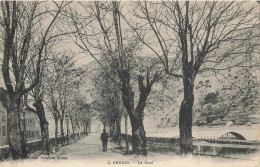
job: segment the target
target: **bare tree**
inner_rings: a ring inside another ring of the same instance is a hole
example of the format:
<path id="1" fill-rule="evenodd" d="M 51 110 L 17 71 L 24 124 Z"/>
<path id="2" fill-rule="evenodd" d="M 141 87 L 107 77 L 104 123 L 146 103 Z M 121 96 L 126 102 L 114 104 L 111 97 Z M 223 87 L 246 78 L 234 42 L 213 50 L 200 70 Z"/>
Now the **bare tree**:
<path id="1" fill-rule="evenodd" d="M 46 98 L 49 98 L 45 100 L 49 109 L 52 113 L 55 121 L 55 136 L 57 140 L 58 132 L 58 120 L 60 124 L 60 130 L 62 138 L 62 145 L 64 145 L 64 140 L 65 142 L 64 136 L 65 132 L 64 131 L 64 118 L 68 108 L 69 104 L 69 94 L 72 88 L 73 83 L 70 81 L 72 81 L 74 66 L 74 62 L 72 57 L 71 56 L 67 56 L 63 54 L 62 57 L 57 56 L 53 56 L 51 60 L 52 64 L 52 65 L 48 66 L 48 70 L 47 68 L 48 73 L 46 76 L 46 85 L 45 89 L 48 91 Z"/>
<path id="2" fill-rule="evenodd" d="M 42 55 L 44 52 L 44 47 L 51 38 L 51 34 L 57 18 L 66 3 L 53 3 L 54 5 L 52 10 L 47 7 L 45 8 L 46 3 L 34 2 L 19 2 L 15 1 L 9 2 L 1 2 L 2 19 L 1 26 L 3 33 L 3 59 L 2 70 L 4 81 L 8 94 L 8 119 L 9 117 L 8 132 L 9 144 L 13 159 L 24 158 L 28 158 L 28 151 L 26 147 L 26 137 L 25 135 L 22 116 L 23 104 L 22 96 L 34 88 L 39 83 L 41 69 Z M 31 85 L 27 85 L 26 80 L 26 72 L 29 66 L 35 68 L 36 75 Z M 41 24 L 46 21 L 46 25 Z M 45 21 L 47 17 L 49 20 Z M 31 44 L 33 40 L 35 43 Z"/>
<path id="3" fill-rule="evenodd" d="M 76 97 L 78 98 L 74 98 L 75 102 L 74 107 L 75 108 L 74 113 L 77 114 L 74 120 L 76 124 L 83 125 L 83 129 L 85 133 L 88 133 L 88 130 L 91 118 L 94 116 L 94 113 L 90 104 L 88 104 L 84 98 L 80 95 Z"/>
<path id="4" fill-rule="evenodd" d="M 119 80 L 119 79 L 116 75 L 116 71 L 113 70 L 115 70 L 112 65 L 108 63 L 106 59 L 102 58 L 103 59 L 99 61 L 103 63 L 103 68 L 106 68 L 106 72 L 105 72 L 101 69 L 96 70 L 96 74 L 92 72 L 91 77 L 92 75 L 92 82 L 94 82 L 96 92 L 97 96 L 96 101 L 94 102 L 96 110 L 99 111 L 101 120 L 102 121 L 104 125 L 109 125 L 110 127 L 110 137 L 121 146 L 121 121 L 123 110 L 122 108 L 123 106 L 120 94 L 121 94 L 121 91 L 117 86 L 111 79 L 112 76 L 114 80 Z M 100 78 L 104 78 L 101 81 Z M 110 75 L 108 78 L 108 74 Z"/>
<path id="5" fill-rule="evenodd" d="M 163 65 L 165 72 L 174 77 L 183 79 L 184 93 L 184 98 L 181 104 L 179 115 L 180 145 L 182 154 L 187 154 L 192 153 L 192 110 L 194 99 L 194 82 L 198 74 L 201 75 L 204 71 L 211 75 L 218 74 L 234 67 L 252 67 L 259 63 L 255 60 L 255 48 L 260 45 L 256 37 L 259 37 L 259 31 L 256 29 L 259 24 L 259 19 L 257 19 L 257 4 L 253 2 L 177 2 L 165 2 L 157 3 L 151 2 L 137 3 L 137 10 L 134 11 L 136 17 L 144 21 L 142 26 L 149 27 L 149 35 L 153 36 L 152 41 L 158 44 L 160 49 L 155 49 L 147 37 L 147 35 L 142 35 L 136 26 L 131 27 L 138 35 L 140 40 L 155 53 Z M 133 21 L 129 21 L 129 25 L 134 25 Z"/>
<path id="6" fill-rule="evenodd" d="M 114 2 L 110 3 L 104 2 L 95 2 L 93 3 L 81 3 L 83 10 L 87 11 L 88 17 L 76 16 L 73 8 L 69 9 L 72 11 L 69 14 L 72 21 L 71 28 L 77 31 L 71 38 L 82 50 L 92 56 L 99 64 L 104 71 L 103 65 L 99 60 L 98 54 L 101 55 L 107 55 L 106 58 L 110 60 L 117 73 L 120 82 L 117 82 L 111 75 L 111 78 L 121 90 L 123 103 L 130 117 L 132 129 L 132 146 L 134 154 L 147 154 L 146 145 L 146 137 L 143 122 L 143 118 L 145 105 L 153 84 L 161 78 L 161 72 L 159 71 L 153 70 L 153 66 L 147 67 L 145 74 L 141 73 L 138 78 L 139 92 L 140 97 L 135 108 L 135 97 L 132 85 L 133 78 L 132 71 L 135 65 L 132 58 L 137 54 L 140 46 L 132 32 L 127 30 L 122 27 L 121 17 L 120 12 L 121 8 L 119 2 Z"/>
<path id="7" fill-rule="evenodd" d="M 49 124 L 46 118 L 45 113 L 44 96 L 46 96 L 46 88 L 48 80 L 47 68 L 47 64 L 52 63 L 52 61 L 51 57 L 54 53 L 53 52 L 53 46 L 57 45 L 58 40 L 56 39 L 60 36 L 56 36 L 55 39 L 57 40 L 54 40 L 54 38 L 44 46 L 44 50 L 45 50 L 43 58 L 41 65 L 40 76 L 39 82 L 36 87 L 35 86 L 32 90 L 25 94 L 24 99 L 24 106 L 25 104 L 27 110 L 32 112 L 38 116 L 41 130 L 43 154 L 50 154 L 51 152 L 49 138 L 49 128 L 48 126 Z M 37 74 L 33 67 L 31 71 L 29 67 L 29 69 L 26 74 L 28 81 L 32 83 L 34 78 Z M 28 94 L 30 98 L 28 100 Z"/>
<path id="8" fill-rule="evenodd" d="M 55 95 L 55 91 L 54 91 L 56 88 L 55 84 L 51 83 L 53 82 L 48 82 L 48 86 L 44 87 L 46 88 L 46 97 L 48 97 L 49 101 L 46 100 L 45 103 L 47 107 L 48 110 L 52 113 L 55 123 L 55 133 L 56 145 L 58 144 L 57 140 L 58 134 L 58 123 L 59 119 L 60 115 L 59 117 L 58 105 L 58 101 Z"/>
<path id="9" fill-rule="evenodd" d="M 41 69 L 42 67 L 41 72 L 39 82 L 36 87 L 35 87 L 30 91 L 24 95 L 24 105 L 25 105 L 27 110 L 31 112 L 32 112 L 38 116 L 41 130 L 42 144 L 43 154 L 50 154 L 51 150 L 50 149 L 49 134 L 49 130 L 48 126 L 49 124 L 46 118 L 45 114 L 44 103 L 43 105 L 44 97 L 45 93 L 46 95 L 45 88 L 45 82 L 47 81 L 43 81 L 47 78 L 44 78 L 44 73 L 46 73 L 46 70 L 44 70 L 46 63 L 44 64 L 42 64 Z M 27 77 L 33 79 L 29 76 L 35 76 L 35 71 L 32 73 L 28 73 L 29 77 Z M 28 100 L 28 93 L 31 97 L 33 97 Z M 30 102 L 29 102 L 28 101 L 33 101 L 32 105 Z"/>

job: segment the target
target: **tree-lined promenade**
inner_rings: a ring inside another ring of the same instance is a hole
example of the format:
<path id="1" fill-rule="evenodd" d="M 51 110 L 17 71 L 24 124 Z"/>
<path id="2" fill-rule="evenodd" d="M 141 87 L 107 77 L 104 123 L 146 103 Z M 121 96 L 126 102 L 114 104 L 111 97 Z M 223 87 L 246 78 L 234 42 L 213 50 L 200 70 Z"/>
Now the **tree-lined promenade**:
<path id="1" fill-rule="evenodd" d="M 205 76 L 213 75 L 220 76 L 227 80 L 226 72 L 231 69 L 242 71 L 250 70 L 254 72 L 259 64 L 258 54 L 259 48 L 259 21 L 258 16 L 259 4 L 255 2 L 168 2 L 40 2 L 2 1 L 0 18 L 1 28 L 1 53 L 3 57 L 1 61 L 3 78 L 6 91 L 5 107 L 8 114 L 8 136 L 12 159 L 27 159 L 29 152 L 27 145 L 23 114 L 24 109 L 36 114 L 40 121 L 43 153 L 50 154 L 49 129 L 46 117 L 46 112 L 51 113 L 55 122 L 55 137 L 57 138 L 59 128 L 63 139 L 64 135 L 65 117 L 71 121 L 73 135 L 79 134 L 81 126 L 87 131 L 93 117 L 98 117 L 103 124 L 104 128 L 109 128 L 111 138 L 121 146 L 121 118 L 126 117 L 125 125 L 130 124 L 133 132 L 126 132 L 132 134 L 132 154 L 138 154 L 147 155 L 146 136 L 143 120 L 145 116 L 144 111 L 155 84 L 161 82 L 182 82 L 183 90 L 183 99 L 180 106 L 179 114 L 180 147 L 182 155 L 192 154 L 192 116 L 195 97 L 194 93 L 195 81 L 198 75 Z M 77 65 L 80 56 L 92 58 L 92 62 L 88 64 L 87 68 Z M 126 152 L 129 153 L 129 145 L 126 139 Z M 88 87 L 88 91 L 83 92 L 82 87 Z M 131 119 L 127 123 L 127 117 Z"/>

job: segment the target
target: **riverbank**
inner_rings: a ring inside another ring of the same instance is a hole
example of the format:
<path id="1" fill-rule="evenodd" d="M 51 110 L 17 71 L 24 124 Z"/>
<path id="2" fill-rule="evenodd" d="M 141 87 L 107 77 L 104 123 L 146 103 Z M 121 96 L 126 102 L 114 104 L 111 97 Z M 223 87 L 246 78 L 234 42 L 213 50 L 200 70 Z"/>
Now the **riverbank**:
<path id="1" fill-rule="evenodd" d="M 256 140 L 260 141 L 260 128 L 256 127 L 246 126 L 229 126 L 231 127 L 223 126 L 217 126 L 211 127 L 207 126 L 203 127 L 194 126 L 193 125 L 192 130 L 193 137 L 198 139 L 203 138 L 212 138 L 213 140 L 214 136 L 216 139 L 220 137 L 222 135 L 229 132 L 234 132 L 238 133 L 243 136 L 246 140 L 256 141 Z M 153 130 L 150 129 L 146 130 L 146 133 L 147 137 L 173 137 L 178 138 L 179 136 L 179 128 L 177 127 L 169 127 L 171 128 L 152 129 Z"/>

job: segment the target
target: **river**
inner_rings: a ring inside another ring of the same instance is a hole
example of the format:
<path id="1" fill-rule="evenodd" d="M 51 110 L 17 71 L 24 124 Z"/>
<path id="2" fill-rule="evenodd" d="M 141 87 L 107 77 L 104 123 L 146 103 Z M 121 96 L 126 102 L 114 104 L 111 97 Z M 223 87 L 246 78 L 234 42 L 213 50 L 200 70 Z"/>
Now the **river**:
<path id="1" fill-rule="evenodd" d="M 216 139 L 222 135 L 229 132 L 235 132 L 240 134 L 247 140 L 259 140 L 260 142 L 260 127 L 242 126 L 234 126 L 228 127 L 224 126 L 218 127 L 198 127 L 194 126 L 193 128 L 192 126 L 192 131 L 193 137 L 198 138 L 209 138 Z M 146 136 L 149 137 L 178 137 L 179 135 L 179 128 L 177 127 L 171 127 L 169 128 L 158 129 L 152 130 L 147 130 L 146 132 Z"/>

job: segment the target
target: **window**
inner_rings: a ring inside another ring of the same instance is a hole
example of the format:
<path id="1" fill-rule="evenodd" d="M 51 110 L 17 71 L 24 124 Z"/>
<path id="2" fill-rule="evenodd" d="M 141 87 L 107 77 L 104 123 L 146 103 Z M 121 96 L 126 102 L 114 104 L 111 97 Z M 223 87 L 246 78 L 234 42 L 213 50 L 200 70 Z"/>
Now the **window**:
<path id="1" fill-rule="evenodd" d="M 2 128 L 3 136 L 6 136 L 6 130 L 4 125 Z"/>
<path id="2" fill-rule="evenodd" d="M 2 122 L 5 122 L 5 115 L 3 115 L 2 118 Z"/>

